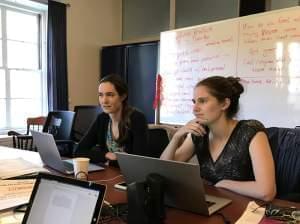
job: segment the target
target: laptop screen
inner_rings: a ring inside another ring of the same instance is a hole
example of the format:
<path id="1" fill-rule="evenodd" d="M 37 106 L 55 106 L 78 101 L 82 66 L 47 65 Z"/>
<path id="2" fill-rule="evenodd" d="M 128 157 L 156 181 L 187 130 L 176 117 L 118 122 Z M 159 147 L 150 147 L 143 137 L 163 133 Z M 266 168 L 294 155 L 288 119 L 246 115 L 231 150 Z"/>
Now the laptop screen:
<path id="1" fill-rule="evenodd" d="M 42 174 L 42 177 L 39 177 L 32 193 L 29 206 L 24 217 L 23 223 L 29 224 L 54 224 L 52 223 L 61 224 L 79 224 L 86 223 L 88 224 L 97 223 L 105 191 L 105 186 L 87 182 L 75 180 L 73 179 L 46 174 Z"/>

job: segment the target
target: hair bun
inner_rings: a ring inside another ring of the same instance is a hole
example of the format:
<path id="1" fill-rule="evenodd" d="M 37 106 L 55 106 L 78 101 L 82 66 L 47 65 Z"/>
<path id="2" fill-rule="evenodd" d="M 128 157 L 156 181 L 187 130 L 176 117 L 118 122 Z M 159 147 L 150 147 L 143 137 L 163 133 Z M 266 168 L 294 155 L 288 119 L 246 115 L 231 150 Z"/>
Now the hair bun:
<path id="1" fill-rule="evenodd" d="M 227 77 L 227 80 L 230 84 L 232 88 L 233 96 L 235 96 L 239 98 L 240 95 L 244 92 L 244 88 L 240 82 L 241 79 L 239 77 L 235 77 L 229 76 L 231 77 Z"/>

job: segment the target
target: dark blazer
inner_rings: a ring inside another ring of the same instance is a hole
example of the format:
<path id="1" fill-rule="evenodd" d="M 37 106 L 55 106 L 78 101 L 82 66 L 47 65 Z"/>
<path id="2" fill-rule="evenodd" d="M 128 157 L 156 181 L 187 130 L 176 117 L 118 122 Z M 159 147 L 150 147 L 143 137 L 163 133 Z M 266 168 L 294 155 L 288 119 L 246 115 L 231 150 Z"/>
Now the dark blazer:
<path id="1" fill-rule="evenodd" d="M 276 169 L 276 179 L 277 195 L 276 197 L 284 200 L 288 200 L 296 202 L 300 202 L 300 129 L 288 128 L 271 127 L 266 129 L 271 147 Z"/>
<path id="2" fill-rule="evenodd" d="M 96 163 L 101 162 L 106 162 L 105 155 L 108 151 L 106 143 L 106 139 L 108 127 L 109 119 L 109 115 L 105 113 L 100 113 L 97 118 L 86 134 L 79 143 L 75 151 L 75 156 L 86 156 L 90 158 L 92 162 Z M 124 143 L 125 148 L 125 152 L 132 154 L 143 155 L 147 155 L 148 128 L 146 120 L 144 114 L 134 109 L 130 116 L 130 125 L 129 129 L 128 136 Z"/>

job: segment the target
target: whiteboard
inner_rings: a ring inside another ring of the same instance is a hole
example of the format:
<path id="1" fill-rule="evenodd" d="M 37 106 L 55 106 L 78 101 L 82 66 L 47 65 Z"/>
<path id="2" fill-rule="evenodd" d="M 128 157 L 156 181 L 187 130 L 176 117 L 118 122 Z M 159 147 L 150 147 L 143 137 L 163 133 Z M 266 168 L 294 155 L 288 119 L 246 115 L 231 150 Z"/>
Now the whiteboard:
<path id="1" fill-rule="evenodd" d="M 198 81 L 204 78 L 215 75 L 240 77 L 245 90 L 240 99 L 240 109 L 238 119 L 256 119 L 262 121 L 266 127 L 276 126 L 287 127 L 294 127 L 300 124 L 300 6 L 296 7 L 227 20 L 165 32 L 161 32 L 160 57 L 160 74 L 162 78 L 161 99 L 159 114 L 160 123 L 175 124 L 184 124 L 193 118 L 192 107 L 193 88 Z"/>

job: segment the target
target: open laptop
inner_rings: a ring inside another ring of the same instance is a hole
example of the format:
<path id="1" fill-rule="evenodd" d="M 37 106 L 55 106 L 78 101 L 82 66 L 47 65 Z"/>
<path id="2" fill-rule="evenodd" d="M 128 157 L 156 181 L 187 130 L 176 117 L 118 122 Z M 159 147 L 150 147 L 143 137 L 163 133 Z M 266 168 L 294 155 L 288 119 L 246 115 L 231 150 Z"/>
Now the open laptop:
<path id="1" fill-rule="evenodd" d="M 36 146 L 42 160 L 46 165 L 56 170 L 65 174 L 73 174 L 74 172 L 73 163 L 72 159 L 64 160 L 62 160 L 61 156 L 60 156 L 58 148 L 52 135 L 47 133 L 34 131 L 31 131 L 33 138 L 34 143 Z M 91 163 L 90 162 L 88 172 L 104 170 L 104 167 L 102 167 Z"/>
<path id="2" fill-rule="evenodd" d="M 100 213 L 106 190 L 106 186 L 90 182 L 82 181 L 65 177 L 57 176 L 50 174 L 40 173 L 37 177 L 30 200 L 23 219 L 22 224 L 67 224 L 97 224 L 100 217 Z"/>
<path id="3" fill-rule="evenodd" d="M 154 173 L 161 175 L 166 179 L 165 198 L 165 204 L 172 207 L 205 215 L 210 215 L 227 205 L 231 202 L 231 200 L 210 195 L 206 195 L 200 173 L 199 165 L 187 163 L 172 161 L 161 160 L 156 158 L 146 157 L 123 153 L 116 153 L 118 161 L 121 171 L 125 178 L 127 184 L 134 182 L 138 182 L 145 181 L 147 174 Z"/>

